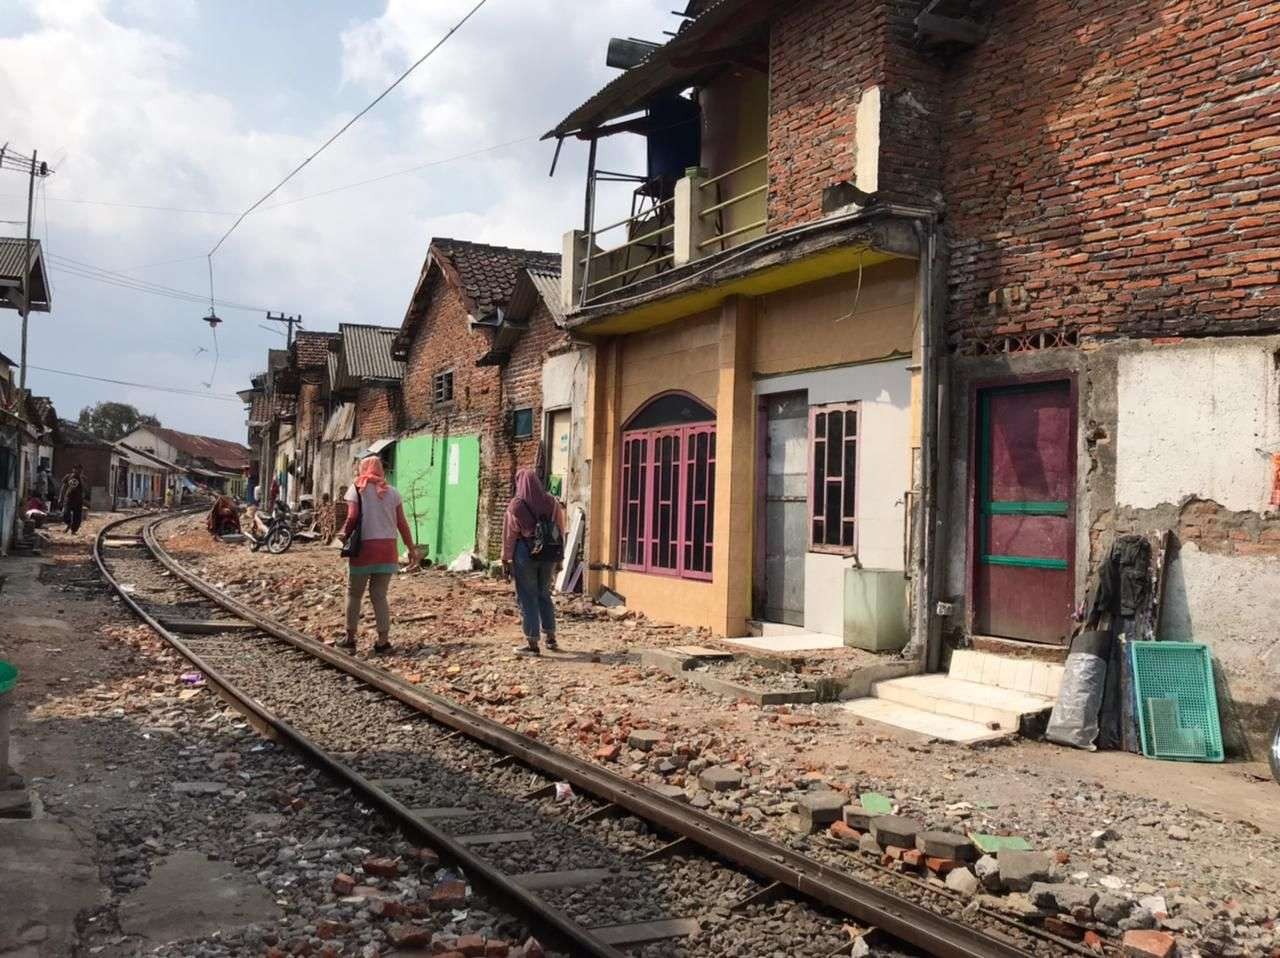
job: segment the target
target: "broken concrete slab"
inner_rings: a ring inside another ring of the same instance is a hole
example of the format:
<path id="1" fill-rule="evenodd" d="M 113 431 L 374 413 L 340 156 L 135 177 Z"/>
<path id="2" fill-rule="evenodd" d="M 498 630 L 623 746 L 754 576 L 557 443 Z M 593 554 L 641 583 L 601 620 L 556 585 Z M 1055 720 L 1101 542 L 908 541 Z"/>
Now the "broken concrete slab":
<path id="1" fill-rule="evenodd" d="M 43 928 L 42 939 L 38 944 L 45 954 L 71 954 L 77 938 L 76 919 L 78 913 L 91 911 L 106 898 L 99 884 L 99 873 L 90 849 L 81 844 L 70 827 L 49 819 L 0 821 L 0 888 L 20 890 L 22 907 L 0 907 L 0 953 L 36 954 L 37 944 L 28 937 Z"/>
<path id="2" fill-rule="evenodd" d="M 981 889 L 981 884 L 973 872 L 966 868 L 957 868 L 948 873 L 945 880 L 946 887 L 966 897 L 974 897 Z"/>
<path id="3" fill-rule="evenodd" d="M 169 856 L 153 868 L 148 883 L 122 900 L 119 913 L 122 932 L 158 944 L 206 936 L 249 924 L 277 920 L 280 913 L 269 892 L 252 878 L 243 875 L 228 863 L 211 861 L 203 853 L 182 851 Z"/>
<path id="4" fill-rule="evenodd" d="M 713 766 L 702 771 L 697 778 L 701 787 L 709 791 L 728 791 L 740 788 L 743 780 L 742 773 L 728 766 Z"/>
<path id="5" fill-rule="evenodd" d="M 1009 890 L 1015 892 L 1028 892 L 1034 883 L 1051 881 L 1053 862 L 1049 855 L 1043 852 L 1006 850 L 999 853 L 997 859 L 1001 882 Z"/>
<path id="6" fill-rule="evenodd" d="M 708 660 L 694 656 L 679 654 L 673 649 L 646 649 L 640 651 L 640 661 L 643 666 L 657 669 L 714 694 L 750 703 L 757 706 L 789 704 L 807 704 L 817 701 L 817 692 L 812 688 L 780 690 L 755 688 L 721 678 L 704 671 L 691 671 L 697 666 Z"/>
<path id="7" fill-rule="evenodd" d="M 1046 911 L 1054 911 L 1058 913 L 1076 915 L 1078 911 L 1086 918 L 1092 914 L 1093 907 L 1099 896 L 1096 891 L 1078 886 L 1067 884 L 1036 882 L 1031 887 L 1028 894 L 1033 904 Z"/>
<path id="8" fill-rule="evenodd" d="M 647 752 L 651 750 L 664 739 L 664 735 L 660 731 L 645 729 L 637 729 L 630 732 L 628 739 L 628 745 L 632 748 Z"/>

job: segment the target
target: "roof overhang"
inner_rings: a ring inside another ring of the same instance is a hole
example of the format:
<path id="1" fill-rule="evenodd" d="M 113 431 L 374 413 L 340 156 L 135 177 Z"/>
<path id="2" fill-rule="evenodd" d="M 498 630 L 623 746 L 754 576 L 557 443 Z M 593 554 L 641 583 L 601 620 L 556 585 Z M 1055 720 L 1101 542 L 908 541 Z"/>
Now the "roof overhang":
<path id="1" fill-rule="evenodd" d="M 0 273 L 0 308 L 21 310 L 23 303 L 23 290 L 26 283 L 26 277 L 23 272 L 23 253 L 21 247 L 26 241 L 22 239 L 4 239 L 6 249 Z M 51 307 L 49 284 L 40 241 L 33 239 L 29 245 L 29 256 L 27 267 L 30 273 L 30 295 L 29 312 L 49 312 Z"/>
<path id="2" fill-rule="evenodd" d="M 576 333 L 591 336 L 629 334 L 658 326 L 716 307 L 733 295 L 759 296 L 899 259 L 916 259 L 919 255 L 918 241 L 910 223 L 873 208 L 772 235 L 657 276 L 620 292 L 616 300 L 589 305 L 570 315 L 566 326 Z"/>
<path id="3" fill-rule="evenodd" d="M 587 138 L 607 131 L 600 129 L 606 122 L 642 111 L 649 102 L 661 95 L 680 91 L 703 82 L 721 71 L 727 64 L 741 62 L 743 46 L 786 0 L 719 0 L 682 28 L 677 35 L 639 64 L 618 76 L 544 135 L 543 139 L 580 135 Z"/>

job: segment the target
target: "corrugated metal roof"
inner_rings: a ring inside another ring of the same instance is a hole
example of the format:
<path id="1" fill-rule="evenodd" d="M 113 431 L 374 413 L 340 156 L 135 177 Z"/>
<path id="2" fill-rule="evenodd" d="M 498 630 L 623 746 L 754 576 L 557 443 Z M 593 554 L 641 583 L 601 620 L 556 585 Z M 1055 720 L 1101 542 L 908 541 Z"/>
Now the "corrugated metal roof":
<path id="1" fill-rule="evenodd" d="M 46 312 L 50 309 L 49 286 L 40 241 L 33 238 L 27 248 L 25 238 L 13 237 L 0 237 L 0 281 L 7 285 L 19 285 L 24 281 L 29 262 L 31 271 L 32 293 L 31 311 Z M 25 256 L 23 250 L 29 250 Z"/>
<path id="2" fill-rule="evenodd" d="M 322 441 L 328 442 L 350 440 L 353 436 L 355 417 L 355 402 L 346 402 L 339 404 L 329 418 L 322 436 Z"/>
<path id="3" fill-rule="evenodd" d="M 543 301 L 557 324 L 562 324 L 565 318 L 561 292 L 561 279 L 559 270 L 552 271 L 528 269 L 527 272 Z"/>
<path id="4" fill-rule="evenodd" d="M 396 328 L 351 324 L 340 324 L 339 330 L 342 336 L 342 363 L 346 378 L 357 381 L 374 380 L 400 382 L 405 374 L 405 363 L 392 357 L 392 345 L 399 332 Z"/>

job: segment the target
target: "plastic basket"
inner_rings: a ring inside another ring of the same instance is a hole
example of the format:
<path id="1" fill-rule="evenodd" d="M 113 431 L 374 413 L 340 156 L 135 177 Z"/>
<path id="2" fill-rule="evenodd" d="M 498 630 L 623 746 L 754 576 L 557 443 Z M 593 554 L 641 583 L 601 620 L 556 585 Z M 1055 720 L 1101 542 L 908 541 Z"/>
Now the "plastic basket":
<path id="1" fill-rule="evenodd" d="M 1211 657 L 1207 645 L 1186 642 L 1132 642 L 1130 648 L 1142 750 L 1145 756 L 1158 759 L 1222 762 L 1224 754 Z"/>
<path id="2" fill-rule="evenodd" d="M 18 675 L 18 669 L 7 661 L 0 660 L 0 696 L 10 691 L 16 683 Z"/>

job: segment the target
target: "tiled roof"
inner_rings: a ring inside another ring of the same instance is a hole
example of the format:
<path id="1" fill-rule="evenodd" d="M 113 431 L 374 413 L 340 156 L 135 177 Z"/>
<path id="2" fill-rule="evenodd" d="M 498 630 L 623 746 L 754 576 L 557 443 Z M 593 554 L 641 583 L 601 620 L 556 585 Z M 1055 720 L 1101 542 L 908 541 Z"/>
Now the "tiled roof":
<path id="1" fill-rule="evenodd" d="M 340 324 L 340 333 L 342 337 L 342 352 L 344 371 L 347 378 L 353 380 L 382 380 L 399 381 L 404 377 L 405 363 L 392 357 L 392 345 L 399 332 L 397 328 L 352 324 Z"/>
<path id="2" fill-rule="evenodd" d="M 326 367 L 330 350 L 330 343 L 340 339 L 340 333 L 307 331 L 299 330 L 295 337 L 294 346 L 297 368 L 306 370 L 321 369 Z"/>
<path id="3" fill-rule="evenodd" d="M 431 242 L 432 253 L 446 259 L 456 272 L 463 291 L 474 305 L 476 318 L 480 318 L 497 307 L 504 307 L 511 296 L 519 270 L 529 268 L 559 272 L 561 256 L 557 253 L 508 248 L 438 237 Z"/>
<path id="4" fill-rule="evenodd" d="M 249 425 L 265 425 L 270 419 L 270 402 L 264 393 L 255 393 L 251 402 L 248 418 Z"/>
<path id="5" fill-rule="evenodd" d="M 187 433 L 163 427 L 144 427 L 149 431 L 178 450 L 194 458 L 206 459 L 221 467 L 235 469 L 242 468 L 248 465 L 249 451 L 247 447 L 232 441 Z"/>

